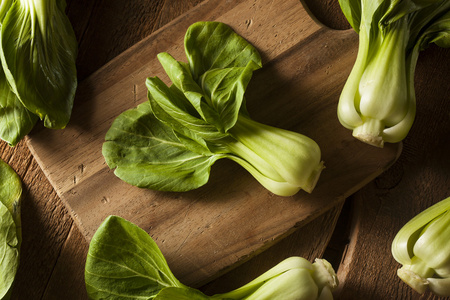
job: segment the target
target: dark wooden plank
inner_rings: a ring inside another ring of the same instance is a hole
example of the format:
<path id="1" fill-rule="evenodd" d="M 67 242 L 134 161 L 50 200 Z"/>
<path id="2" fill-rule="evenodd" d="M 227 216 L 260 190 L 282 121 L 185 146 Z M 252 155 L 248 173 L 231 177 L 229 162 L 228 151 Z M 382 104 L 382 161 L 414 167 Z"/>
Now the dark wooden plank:
<path id="1" fill-rule="evenodd" d="M 52 273 L 61 250 L 73 221 L 68 214 L 65 207 L 58 197 L 27 148 L 23 140 L 13 149 L 3 142 L 0 143 L 0 151 L 2 159 L 9 163 L 18 174 L 23 184 L 23 196 L 21 210 L 23 241 L 20 254 L 20 264 L 14 287 L 12 299 L 39 299 L 44 292 L 48 281 Z"/>
<path id="2" fill-rule="evenodd" d="M 293 256 L 299 256 L 307 259 L 312 262 L 317 258 L 323 257 L 326 248 L 334 230 L 338 218 L 342 208 L 341 204 L 332 209 L 295 231 L 288 237 L 281 240 L 276 244 L 248 260 L 244 259 L 241 265 L 231 270 L 222 270 L 223 275 L 204 285 L 200 289 L 208 295 L 230 291 L 239 287 L 249 282 L 286 258 Z"/>
<path id="3" fill-rule="evenodd" d="M 69 300 L 88 299 L 84 279 L 84 268 L 89 245 L 83 237 L 76 226 L 72 226 L 66 240 L 61 249 L 61 252 L 57 259 L 56 264 L 47 283 L 45 285 L 46 287 L 42 299 Z"/>
<path id="4" fill-rule="evenodd" d="M 124 1 L 112 1 L 98 0 L 94 1 L 82 0 L 68 0 L 67 5 L 67 13 L 79 41 L 79 53 L 77 62 L 79 79 L 82 80 L 97 70 L 119 54 L 126 50 L 178 16 L 180 11 L 185 12 L 202 2 L 201 0 L 178 1 L 174 0 L 154 0 L 150 6 L 146 0 Z"/>
<path id="5" fill-rule="evenodd" d="M 316 19 L 316 21 L 330 28 L 338 30 L 343 30 L 348 29 L 351 27 L 345 17 L 340 8 L 338 0 L 319 0 L 321 1 L 313 0 L 300 0 L 310 13 L 312 17 Z"/>

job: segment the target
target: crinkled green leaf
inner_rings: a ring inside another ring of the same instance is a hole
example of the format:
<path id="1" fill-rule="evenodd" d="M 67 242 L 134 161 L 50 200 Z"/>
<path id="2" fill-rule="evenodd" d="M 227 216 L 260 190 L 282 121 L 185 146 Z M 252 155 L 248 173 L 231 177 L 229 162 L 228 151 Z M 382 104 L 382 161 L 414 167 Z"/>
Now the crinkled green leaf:
<path id="1" fill-rule="evenodd" d="M 194 113 L 193 108 L 180 90 L 174 85 L 167 87 L 159 78 L 155 77 L 156 78 L 147 78 L 146 83 L 149 92 L 148 96 L 152 112 L 159 120 L 170 126 L 173 130 L 191 138 L 195 140 L 206 147 L 206 140 L 215 140 L 225 137 L 215 127 L 204 120 Z"/>
<path id="2" fill-rule="evenodd" d="M 194 117 L 197 115 L 203 120 L 199 120 L 203 128 L 206 124 L 211 128 L 213 132 L 218 133 L 216 120 L 220 120 L 220 115 L 218 111 L 214 110 L 211 104 L 211 100 L 210 95 L 205 94 L 205 93 L 197 82 L 193 78 L 188 65 L 175 59 L 167 53 L 160 53 L 158 56 L 159 61 L 164 68 L 174 86 L 183 93 L 182 98 L 188 100 L 191 104 L 192 108 L 196 111 L 195 115 L 191 112 L 190 114 Z M 188 112 L 191 107 L 182 107 Z M 150 96 L 152 94 L 151 86 L 149 87 Z M 154 97 L 156 101 L 159 98 Z M 164 101 L 164 97 L 160 100 Z M 197 131 L 194 127 L 193 131 Z"/>
<path id="3" fill-rule="evenodd" d="M 203 105 L 202 110 L 205 116 L 205 120 L 215 125 L 220 132 L 226 132 L 235 124 L 239 112 L 246 109 L 243 105 L 244 101 L 244 93 L 253 71 L 262 67 L 261 58 L 256 48 L 225 24 L 220 22 L 197 22 L 189 27 L 185 36 L 185 50 L 193 80 L 199 84 L 206 95 L 205 99 L 208 105 Z M 171 80 L 175 80 L 172 75 Z"/>
<path id="4" fill-rule="evenodd" d="M 185 36 L 185 51 L 194 80 L 198 81 L 201 76 L 208 71 L 214 69 L 230 68 L 235 67 L 245 67 L 252 61 L 261 67 L 261 58 L 256 48 L 225 24 L 220 22 L 197 22 L 189 27 Z"/>
<path id="5" fill-rule="evenodd" d="M 17 0 L 12 3 L 3 20 L 0 35 L 0 55 L 3 68 L 7 79 L 12 89 L 25 107 L 43 120 L 46 127 L 53 128 L 64 128 L 70 119 L 77 84 L 76 67 L 77 42 L 72 27 L 65 13 L 65 0 L 38 1 L 34 0 Z"/>
<path id="6" fill-rule="evenodd" d="M 19 252 L 21 241 L 20 202 L 22 191 L 21 180 L 10 166 L 0 159 L 0 299 L 9 299 L 11 289 L 19 264 Z"/>
<path id="7" fill-rule="evenodd" d="M 249 60 L 246 65 L 222 68 L 213 68 L 205 72 L 196 82 L 189 70 L 189 68 L 186 64 L 177 61 L 167 53 L 159 53 L 158 58 L 172 82 L 177 88 L 183 92 L 185 96 L 196 110 L 203 120 L 210 124 L 214 125 L 216 131 L 222 132 L 226 132 L 234 126 L 244 101 L 244 95 L 245 91 L 254 71 L 261 67 L 260 62 Z M 224 40 L 224 43 L 241 43 L 243 39 L 233 34 L 234 40 Z"/>
<path id="8" fill-rule="evenodd" d="M 210 106 L 216 113 L 217 117 L 211 117 L 207 121 L 215 125 L 220 132 L 226 132 L 235 125 L 244 100 L 244 95 L 245 91 L 254 71 L 260 67 L 252 61 L 250 61 L 246 67 L 238 67 L 218 69 L 213 69 L 205 73 L 201 78 L 202 88 L 211 100 Z"/>
<path id="9" fill-rule="evenodd" d="M 179 139 L 174 133 L 172 129 L 154 117 L 149 103 L 145 102 L 136 108 L 125 112 L 118 116 L 107 133 L 102 151 L 108 166 L 115 169 L 115 174 L 124 181 L 136 186 L 165 191 L 185 191 L 202 186 L 208 181 L 211 164 L 223 156 L 217 155 L 211 155 L 207 156 L 190 151 Z"/>
<path id="10" fill-rule="evenodd" d="M 154 241 L 146 232 L 137 226 L 117 216 L 109 216 L 99 227 L 91 240 L 85 266 L 85 279 L 87 291 L 90 299 L 109 299 L 113 300 L 130 299 L 153 299 L 164 287 L 184 287 L 173 275 L 163 255 Z"/>
<path id="11" fill-rule="evenodd" d="M 184 94 L 183 100 L 181 102 L 188 100 L 190 105 L 185 104 L 182 108 L 187 111 L 192 115 L 199 114 L 197 115 L 205 120 L 206 118 L 203 112 L 205 109 L 209 109 L 210 100 L 204 93 L 204 92 L 199 85 L 193 78 L 188 65 L 185 63 L 178 61 L 169 54 L 164 52 L 157 55 L 159 61 L 175 87 Z M 190 110 L 195 108 L 195 112 Z M 148 85 L 148 79 L 146 85 L 150 88 Z"/>

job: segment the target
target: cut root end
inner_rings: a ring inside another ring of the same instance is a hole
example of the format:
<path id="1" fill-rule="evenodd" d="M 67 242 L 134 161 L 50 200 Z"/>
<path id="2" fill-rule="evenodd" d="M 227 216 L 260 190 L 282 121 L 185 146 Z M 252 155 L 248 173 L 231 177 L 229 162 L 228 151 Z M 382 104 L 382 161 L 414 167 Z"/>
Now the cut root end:
<path id="1" fill-rule="evenodd" d="M 428 286 L 428 281 L 410 270 L 401 268 L 397 271 L 397 275 L 407 284 L 416 291 L 421 294 L 425 292 L 427 290 Z"/>
<path id="2" fill-rule="evenodd" d="M 353 129 L 353 136 L 359 140 L 370 145 L 378 147 L 382 149 L 384 145 L 384 141 L 382 136 L 384 127 L 383 123 L 379 120 L 369 118 L 365 120 L 363 124 Z"/>
<path id="3" fill-rule="evenodd" d="M 361 141 L 365 143 L 379 148 L 383 148 L 384 146 L 384 140 L 379 136 L 375 136 L 364 134 L 359 134 L 357 135 L 353 134 L 354 137 Z"/>

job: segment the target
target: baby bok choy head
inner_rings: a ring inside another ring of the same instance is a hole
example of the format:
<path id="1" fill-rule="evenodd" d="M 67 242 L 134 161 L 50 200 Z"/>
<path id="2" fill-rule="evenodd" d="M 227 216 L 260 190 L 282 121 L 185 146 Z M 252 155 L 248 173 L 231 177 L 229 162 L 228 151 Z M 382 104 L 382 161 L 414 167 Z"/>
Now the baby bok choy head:
<path id="1" fill-rule="evenodd" d="M 254 47 L 225 24 L 218 22 L 199 22 L 190 26 L 185 36 L 185 50 L 188 62 L 177 61 L 169 53 L 160 53 L 157 57 L 172 83 L 170 87 L 157 77 L 147 78 L 146 82 L 149 101 L 123 113 L 115 120 L 106 135 L 106 141 L 103 146 L 103 154 L 109 167 L 115 169 L 115 174 L 124 181 L 136 186 L 165 191 L 188 191 L 204 185 L 208 180 L 211 166 L 219 159 L 228 158 L 238 163 L 248 171 L 266 188 L 275 194 L 283 196 L 290 196 L 302 189 L 310 193 L 315 186 L 323 167 L 320 148 L 312 139 L 298 133 L 265 125 L 251 119 L 246 109 L 244 93 L 254 71 L 262 67 L 260 55 Z"/>
<path id="2" fill-rule="evenodd" d="M 293 256 L 284 260 L 249 283 L 235 290 L 222 294 L 218 294 L 211 297 L 213 299 L 235 299 L 258 300 L 301 300 L 312 299 L 329 300 L 333 299 L 332 291 L 338 286 L 338 280 L 334 270 L 329 262 L 324 259 L 317 259 L 312 263 L 305 259 L 297 256 Z"/>
<path id="3" fill-rule="evenodd" d="M 182 284 L 172 273 L 163 255 L 154 241 L 144 230 L 118 216 L 109 216 L 100 226 L 92 238 L 86 260 L 85 275 L 86 288 L 90 299 L 113 299 L 202 300 L 236 299 L 259 300 L 333 300 L 332 291 L 338 284 L 337 277 L 331 265 L 325 259 L 317 259 L 313 264 L 301 257 L 290 257 L 281 262 L 252 281 L 237 289 L 226 293 L 208 296 L 198 290 Z"/>
<path id="4" fill-rule="evenodd" d="M 443 47 L 450 47 L 450 1 L 446 0 L 338 0 L 344 14 L 353 28 L 359 35 L 359 47 L 356 61 L 340 96 L 338 107 L 338 118 L 343 126 L 353 131 L 353 136 L 367 143 L 383 148 L 384 142 L 395 143 L 404 139 L 412 126 L 416 112 L 414 84 L 414 74 L 419 52 L 427 47 L 431 42 Z"/>
<path id="5" fill-rule="evenodd" d="M 397 272 L 398 276 L 411 287 L 420 293 L 425 292 L 428 288 L 437 295 L 446 296 L 450 296 L 450 196 L 423 211 L 414 217 L 400 229 L 393 241 L 392 246 L 392 253 L 397 262 L 403 265 Z"/>

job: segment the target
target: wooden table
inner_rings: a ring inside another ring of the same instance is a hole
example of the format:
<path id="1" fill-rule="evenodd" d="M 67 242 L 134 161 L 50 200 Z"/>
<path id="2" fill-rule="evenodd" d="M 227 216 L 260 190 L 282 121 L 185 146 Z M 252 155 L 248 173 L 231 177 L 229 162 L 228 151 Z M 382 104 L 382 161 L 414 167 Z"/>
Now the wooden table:
<path id="1" fill-rule="evenodd" d="M 221 292 L 245 283 L 286 257 L 297 254 L 311 260 L 317 257 L 324 257 L 330 261 L 338 272 L 340 286 L 335 294 L 337 299 L 439 299 L 429 293 L 420 296 L 400 281 L 395 274 L 399 266 L 391 256 L 390 247 L 393 237 L 404 223 L 426 207 L 450 195 L 449 182 L 450 154 L 450 84 L 450 50 L 432 46 L 420 54 L 416 71 L 417 117 L 411 132 L 403 143 L 403 151 L 398 161 L 387 171 L 345 201 L 343 207 L 339 206 L 314 220 L 274 246 L 246 261 L 236 268 L 200 287 L 204 291 L 209 294 Z M 22 204 L 23 242 L 21 253 L 21 261 L 12 299 L 87 299 L 84 284 L 84 266 L 88 245 L 27 147 L 23 141 L 13 148 L 2 142 L 0 146 L 1 157 L 13 167 L 22 179 L 24 186 L 24 198 Z M 178 1 L 174 0 L 160 1 L 136 0 L 132 1 L 68 0 L 67 11 L 75 30 L 79 43 L 78 72 L 80 82 L 120 53 L 203 1 L 197 0 Z M 334 29 L 348 29 L 349 25 L 341 13 L 337 0 L 303 0 L 319 21 Z"/>

